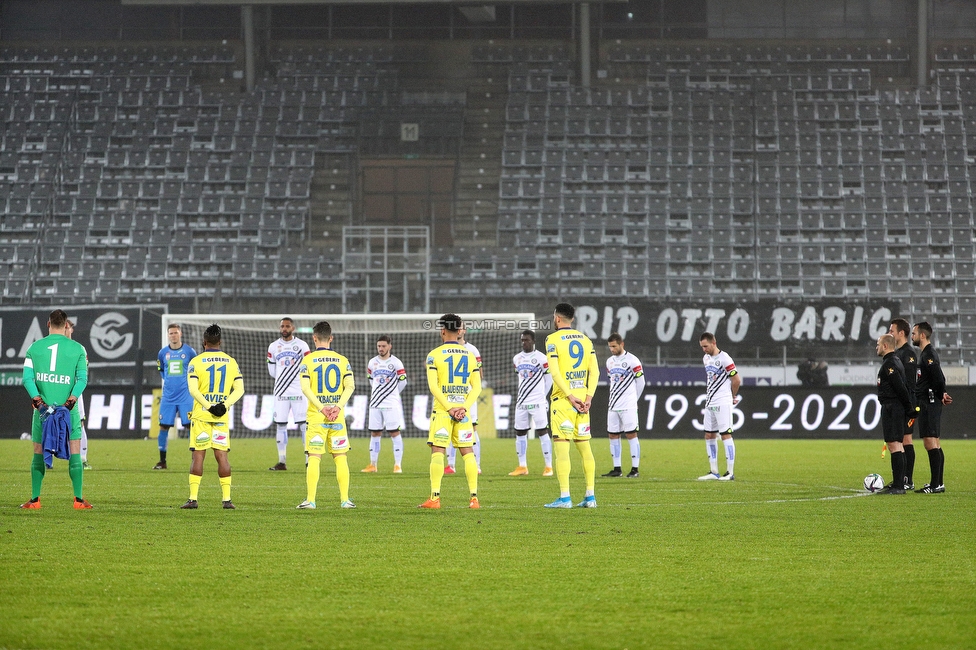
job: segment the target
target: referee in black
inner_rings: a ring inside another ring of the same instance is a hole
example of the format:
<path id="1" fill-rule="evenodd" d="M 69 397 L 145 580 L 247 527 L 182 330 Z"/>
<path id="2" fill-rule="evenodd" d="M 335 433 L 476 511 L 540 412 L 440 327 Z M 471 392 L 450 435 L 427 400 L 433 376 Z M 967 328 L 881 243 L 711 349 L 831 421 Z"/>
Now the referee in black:
<path id="1" fill-rule="evenodd" d="M 881 405 L 881 421 L 884 439 L 890 453 L 892 472 L 892 483 L 878 494 L 905 495 L 905 455 L 902 442 L 907 421 L 914 415 L 910 397 L 905 382 L 903 365 L 895 353 L 895 338 L 890 334 L 883 334 L 877 341 L 876 352 L 883 360 L 878 376 L 878 398 Z"/>
<path id="2" fill-rule="evenodd" d="M 943 405 L 952 404 L 952 398 L 945 390 L 945 380 L 937 352 L 931 342 L 933 330 L 928 322 L 918 322 L 912 330 L 912 342 L 922 350 L 919 356 L 918 379 L 915 388 L 918 428 L 929 457 L 931 476 L 930 483 L 915 491 L 918 493 L 935 494 L 944 492 L 944 454 L 940 444 L 940 422 Z"/>
<path id="3" fill-rule="evenodd" d="M 906 424 L 906 428 L 902 442 L 905 454 L 906 467 L 905 474 L 905 491 L 914 490 L 913 474 L 915 463 L 915 452 L 913 444 L 912 431 L 917 412 L 915 397 L 915 389 L 918 366 L 918 352 L 911 345 L 911 327 L 908 321 L 902 318 L 891 320 L 889 332 L 895 339 L 895 353 L 902 362 L 905 373 L 905 381 L 912 403 L 909 413 L 910 417 Z"/>

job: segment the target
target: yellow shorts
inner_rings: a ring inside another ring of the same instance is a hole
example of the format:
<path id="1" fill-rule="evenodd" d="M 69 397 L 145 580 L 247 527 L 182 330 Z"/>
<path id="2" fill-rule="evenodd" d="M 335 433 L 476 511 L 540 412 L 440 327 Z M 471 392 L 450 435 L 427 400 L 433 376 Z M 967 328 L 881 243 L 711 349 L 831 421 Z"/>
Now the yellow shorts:
<path id="1" fill-rule="evenodd" d="M 320 454 L 330 453 L 334 455 L 348 452 L 351 448 L 344 420 L 335 422 L 315 424 L 307 424 L 305 450 L 310 454 Z"/>
<path id="2" fill-rule="evenodd" d="M 429 446 L 447 447 L 450 442 L 456 448 L 465 448 L 472 447 L 475 441 L 473 425 L 469 418 L 465 417 L 461 422 L 456 421 L 448 413 L 441 413 L 435 410 L 431 415 L 428 442 Z"/>
<path id="3" fill-rule="evenodd" d="M 227 422 L 212 422 L 196 420 L 191 420 L 189 450 L 199 450 L 214 449 L 228 451 L 230 442 L 229 427 Z"/>
<path id="4" fill-rule="evenodd" d="M 584 414 L 578 413 L 567 399 L 559 399 L 552 402 L 550 406 L 550 428 L 554 439 L 571 440 L 587 440 L 591 438 L 590 417 L 588 413 Z"/>

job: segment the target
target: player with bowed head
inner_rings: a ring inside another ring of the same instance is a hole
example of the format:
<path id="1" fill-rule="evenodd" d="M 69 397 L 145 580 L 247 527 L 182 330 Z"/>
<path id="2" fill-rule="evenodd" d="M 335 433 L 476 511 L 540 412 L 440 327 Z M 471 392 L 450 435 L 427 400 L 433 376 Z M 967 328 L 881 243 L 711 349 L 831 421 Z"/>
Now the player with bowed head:
<path id="1" fill-rule="evenodd" d="M 354 391 L 355 383 L 351 367 L 347 358 L 331 349 L 333 338 L 331 325 L 324 320 L 313 326 L 313 340 L 316 350 L 306 356 L 300 367 L 300 385 L 308 404 L 306 417 L 309 427 L 306 433 L 305 449 L 308 454 L 308 465 L 306 469 L 307 496 L 297 509 L 315 509 L 317 489 L 322 455 L 327 452 L 333 456 L 340 495 L 340 508 L 351 509 L 357 507 L 349 498 L 350 473 L 346 454 L 350 448 L 344 408 Z"/>
<path id="2" fill-rule="evenodd" d="M 917 411 L 915 400 L 915 389 L 918 367 L 918 352 L 910 345 L 911 333 L 911 327 L 908 321 L 902 318 L 898 318 L 890 321 L 889 333 L 895 338 L 895 353 L 901 361 L 904 367 L 905 381 L 912 403 L 902 442 L 906 460 L 905 481 L 905 486 L 906 491 L 915 489 L 913 479 L 915 460 L 915 453 L 912 435 L 912 431 Z"/>
<path id="3" fill-rule="evenodd" d="M 592 342 L 579 331 L 572 329 L 576 309 L 568 303 L 559 303 L 554 310 L 555 331 L 546 338 L 546 351 L 553 380 L 550 407 L 550 420 L 554 437 L 555 468 L 560 490 L 559 498 L 544 506 L 548 508 L 571 508 L 570 477 L 571 471 L 570 442 L 574 443 L 582 458 L 586 489 L 584 498 L 576 507 L 597 508 L 595 496 L 595 461 L 591 448 L 590 405 L 599 380 L 599 368 Z"/>
<path id="4" fill-rule="evenodd" d="M 945 375 L 941 369 L 938 353 L 931 341 L 933 330 L 929 323 L 924 321 L 916 324 L 912 331 L 912 342 L 920 348 L 917 381 L 915 385 L 915 401 L 917 408 L 918 429 L 929 458 L 931 478 L 929 483 L 916 490 L 916 493 L 931 494 L 944 493 L 944 454 L 940 442 L 942 407 L 952 404 L 952 398 L 946 391 Z"/>
<path id="5" fill-rule="evenodd" d="M 703 361 L 706 373 L 706 399 L 703 414 L 706 448 L 711 472 L 698 478 L 698 480 L 711 480 L 734 481 L 735 444 L 732 435 L 733 431 L 732 408 L 739 401 L 738 394 L 741 381 L 732 358 L 718 348 L 715 335 L 705 331 L 700 337 L 700 347 L 704 354 Z M 718 474 L 717 439 L 720 433 L 726 451 L 727 470 L 723 476 Z"/>
<path id="6" fill-rule="evenodd" d="M 640 455 L 638 402 L 645 388 L 645 382 L 640 360 L 634 355 L 624 350 L 624 341 L 619 333 L 612 333 L 608 339 L 608 346 L 611 353 L 606 362 L 610 391 L 607 415 L 607 429 L 614 468 L 603 477 L 618 477 L 622 476 L 621 463 L 621 435 L 625 435 L 628 440 L 631 456 L 631 469 L 626 478 L 639 478 Z"/>
<path id="7" fill-rule="evenodd" d="M 906 462 L 903 441 L 907 420 L 914 418 L 914 410 L 905 380 L 904 367 L 895 352 L 896 338 L 890 334 L 885 334 L 878 338 L 876 346 L 876 354 L 883 359 L 877 380 L 878 392 L 878 399 L 881 405 L 881 422 L 884 440 L 890 453 L 890 459 L 892 470 L 892 482 L 882 490 L 878 494 L 904 495 Z"/>
<path id="8" fill-rule="evenodd" d="M 231 466 L 228 459 L 230 444 L 230 419 L 228 409 L 244 395 L 244 383 L 238 364 L 233 358 L 221 350 L 222 337 L 221 328 L 215 322 L 205 330 L 203 338 L 204 351 L 190 361 L 187 371 L 189 392 L 195 402 L 190 415 L 190 438 L 189 447 L 192 457 L 189 479 L 190 493 L 188 499 L 180 509 L 197 509 L 199 492 L 207 450 L 211 448 L 218 467 L 218 475 L 224 509 L 236 509 L 231 500 Z"/>
<path id="9" fill-rule="evenodd" d="M 157 366 L 162 382 L 162 393 L 159 409 L 159 434 L 158 441 L 159 459 L 153 470 L 166 470 L 169 429 L 174 426 L 178 412 L 184 427 L 190 428 L 190 414 L 194 406 L 194 399 L 189 393 L 187 371 L 189 362 L 198 355 L 190 345 L 183 343 L 181 327 L 173 322 L 167 329 L 168 345 L 163 347 L 157 355 Z"/>
<path id="10" fill-rule="evenodd" d="M 301 430 L 304 442 L 306 427 L 305 417 L 307 409 L 306 398 L 303 394 L 298 377 L 300 364 L 304 356 L 310 353 L 306 342 L 294 336 L 295 326 L 293 319 L 287 316 L 281 319 L 279 328 L 280 338 L 269 345 L 267 356 L 269 374 L 274 380 L 276 440 L 278 455 L 278 463 L 268 469 L 272 471 L 283 471 L 287 469 L 287 451 L 289 414 Z"/>
<path id="11" fill-rule="evenodd" d="M 64 406 L 69 412 L 68 449 L 69 453 L 68 470 L 74 494 L 73 509 L 85 510 L 93 508 L 83 497 L 83 480 L 84 472 L 80 453 L 82 429 L 79 410 L 75 408 L 87 384 L 88 376 L 88 362 L 85 347 L 67 337 L 68 317 L 62 309 L 55 309 L 50 314 L 47 324 L 49 335 L 32 343 L 26 352 L 22 377 L 24 386 L 30 397 L 33 408 L 31 437 L 33 444 L 33 454 L 31 468 L 32 496 L 29 501 L 21 505 L 22 509 L 41 509 L 40 494 L 46 470 L 43 445 L 43 430 L 40 414 L 41 408 Z"/>
<path id="12" fill-rule="evenodd" d="M 522 351 L 513 358 L 514 368 L 519 377 L 515 409 L 516 452 L 519 465 L 509 476 L 521 476 L 528 475 L 527 460 L 528 434 L 530 428 L 534 428 L 539 438 L 545 464 L 542 476 L 552 476 L 552 444 L 548 425 L 547 398 L 552 386 L 552 377 L 549 371 L 546 356 L 535 348 L 535 333 L 531 330 L 524 330 L 520 337 Z"/>
<path id="13" fill-rule="evenodd" d="M 448 445 L 452 444 L 461 454 L 470 494 L 469 508 L 480 509 L 477 493 L 478 485 L 478 469 L 473 450 L 475 435 L 469 414 L 481 391 L 481 376 L 477 369 L 477 359 L 459 340 L 459 331 L 462 327 L 461 318 L 455 314 L 447 313 L 438 322 L 442 344 L 430 352 L 426 361 L 427 382 L 433 401 L 427 445 L 431 448 L 430 474 L 431 492 L 429 498 L 418 507 L 426 509 L 439 509 L 441 505 L 440 493 L 445 464 L 445 455 Z"/>
<path id="14" fill-rule="evenodd" d="M 481 455 L 480 438 L 477 431 L 478 417 L 478 407 L 477 400 L 468 411 L 468 417 L 471 422 L 474 433 L 474 441 L 473 448 L 479 476 L 481 473 Z M 472 344 L 465 339 L 466 333 L 466 329 L 463 323 L 458 333 L 458 343 L 463 346 L 473 355 L 476 360 L 476 371 L 483 381 L 482 370 L 482 358 L 478 349 Z M 454 474 L 456 462 L 456 450 L 453 445 L 449 445 L 447 452 L 447 460 L 448 466 L 445 471 L 446 474 Z"/>
<path id="15" fill-rule="evenodd" d="M 367 363 L 367 375 L 371 390 L 368 415 L 368 428 L 370 432 L 370 464 L 361 471 L 365 473 L 375 473 L 381 448 L 381 442 L 383 430 L 389 431 L 393 448 L 394 460 L 393 473 L 397 474 L 402 473 L 403 440 L 401 433 L 404 426 L 404 416 L 401 395 L 407 383 L 406 371 L 402 362 L 392 354 L 392 339 L 387 335 L 381 335 L 376 342 L 377 355 Z"/>

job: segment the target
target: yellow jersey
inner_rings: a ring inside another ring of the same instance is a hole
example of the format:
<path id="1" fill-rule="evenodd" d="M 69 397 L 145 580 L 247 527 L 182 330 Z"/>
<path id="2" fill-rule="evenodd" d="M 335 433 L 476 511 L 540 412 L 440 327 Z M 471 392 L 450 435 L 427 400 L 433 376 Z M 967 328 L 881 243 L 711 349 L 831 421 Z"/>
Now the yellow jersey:
<path id="1" fill-rule="evenodd" d="M 553 383 L 551 399 L 567 398 L 570 394 L 581 400 L 594 395 L 599 379 L 599 368 L 594 348 L 590 339 L 578 331 L 570 328 L 562 328 L 549 335 L 546 340 L 546 352 L 549 362 L 549 370 L 553 377 Z"/>
<path id="2" fill-rule="evenodd" d="M 190 419 L 205 422 L 221 422 L 229 424 L 229 412 L 219 417 L 213 415 L 206 409 L 219 402 L 223 402 L 228 409 L 244 395 L 243 379 L 237 362 L 227 354 L 218 350 L 208 350 L 192 358 L 187 368 L 187 383 L 189 392 L 194 399 L 194 404 L 190 414 Z"/>
<path id="3" fill-rule="evenodd" d="M 479 361 L 464 345 L 452 340 L 429 352 L 426 362 L 428 386 L 434 400 L 432 412 L 446 413 L 452 408 L 463 407 L 470 411 L 481 391 L 481 377 Z"/>
<path id="4" fill-rule="evenodd" d="M 302 391 L 308 400 L 307 421 L 308 425 L 321 425 L 330 422 L 345 423 L 344 407 L 354 392 L 355 384 L 351 366 L 346 357 L 328 348 L 319 348 L 304 356 L 299 369 L 299 375 Z M 327 406 L 337 406 L 341 409 L 335 420 L 327 420 L 321 410 Z"/>

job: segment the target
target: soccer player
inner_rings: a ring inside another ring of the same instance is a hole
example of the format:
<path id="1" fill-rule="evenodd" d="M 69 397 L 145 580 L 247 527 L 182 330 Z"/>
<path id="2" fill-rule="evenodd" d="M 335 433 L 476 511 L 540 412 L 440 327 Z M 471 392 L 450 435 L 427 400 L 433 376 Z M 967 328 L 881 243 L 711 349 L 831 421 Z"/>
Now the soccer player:
<path id="1" fill-rule="evenodd" d="M 571 328 L 575 314 L 575 308 L 567 303 L 556 304 L 554 312 L 555 331 L 546 338 L 546 349 L 553 381 L 550 406 L 550 419 L 553 431 L 555 458 L 555 468 L 560 490 L 560 498 L 544 506 L 548 508 L 572 508 L 570 488 L 571 461 L 569 444 L 573 441 L 582 458 L 586 488 L 584 499 L 576 507 L 597 508 L 595 496 L 595 462 L 590 445 L 591 434 L 589 414 L 591 402 L 599 380 L 599 368 L 592 342 L 585 335 Z"/>
<path id="2" fill-rule="evenodd" d="M 350 449 L 344 407 L 353 394 L 355 387 L 354 377 L 349 362 L 344 356 L 330 349 L 333 339 L 331 324 L 322 320 L 313 327 L 313 342 L 316 348 L 300 365 L 300 385 L 308 404 L 306 417 L 310 428 L 306 431 L 305 450 L 308 454 L 308 464 L 306 470 L 307 496 L 296 508 L 301 509 L 315 509 L 317 489 L 322 455 L 327 451 L 333 457 L 340 494 L 340 508 L 349 509 L 357 507 L 348 496 L 350 475 L 346 454 Z"/>
<path id="3" fill-rule="evenodd" d="M 90 470 L 94 468 L 87 461 L 88 453 L 88 436 L 86 426 L 86 414 L 83 399 L 79 398 L 77 406 L 78 410 L 81 429 L 80 450 L 80 454 L 83 470 Z M 74 329 L 75 325 L 69 318 L 66 322 L 66 330 L 65 334 L 69 339 L 73 339 Z"/>
<path id="4" fill-rule="evenodd" d="M 944 479 L 944 454 L 940 442 L 940 429 L 942 406 L 952 404 L 952 398 L 945 390 L 945 379 L 937 352 L 931 341 L 933 331 L 930 324 L 923 321 L 915 325 L 912 331 L 912 342 L 920 348 L 919 360 L 915 388 L 916 415 L 920 434 L 929 458 L 931 477 L 930 481 L 915 493 L 934 494 L 945 492 Z"/>
<path id="5" fill-rule="evenodd" d="M 33 454 L 31 468 L 32 495 L 31 500 L 19 506 L 24 509 L 41 509 L 40 494 L 46 470 L 43 453 L 43 430 L 39 411 L 46 406 L 63 406 L 69 410 L 71 427 L 68 436 L 69 457 L 68 468 L 74 494 L 73 508 L 81 510 L 92 509 L 92 505 L 83 498 L 83 467 L 80 455 L 81 432 L 80 411 L 75 408 L 87 384 L 88 361 L 84 347 L 66 336 L 68 317 L 63 310 L 57 309 L 50 313 L 47 324 L 49 335 L 33 343 L 28 349 L 25 358 L 23 372 L 23 384 L 30 396 L 33 408 L 32 427 Z"/>
<path id="6" fill-rule="evenodd" d="M 638 403 L 645 387 L 645 382 L 640 360 L 634 355 L 624 350 L 625 343 L 619 333 L 612 333 L 608 339 L 608 346 L 611 354 L 606 361 L 610 390 L 607 415 L 607 428 L 613 467 L 604 477 L 618 477 L 622 476 L 621 463 L 621 434 L 626 435 L 631 453 L 631 469 L 626 478 L 639 478 L 640 453 Z"/>
<path id="7" fill-rule="evenodd" d="M 383 429 L 389 431 L 393 448 L 394 460 L 393 473 L 397 474 L 402 473 L 403 440 L 401 434 L 404 423 L 403 407 L 400 395 L 406 386 L 407 381 L 405 368 L 400 360 L 391 354 L 392 342 L 389 336 L 383 335 L 378 338 L 376 343 L 377 355 L 368 362 L 367 375 L 371 390 L 368 417 L 368 426 L 371 435 L 370 444 L 370 464 L 361 471 L 365 473 L 375 473 L 381 448 L 381 440 Z"/>
<path id="8" fill-rule="evenodd" d="M 726 353 L 719 350 L 714 334 L 705 331 L 700 337 L 700 347 L 704 353 L 703 362 L 706 373 L 706 400 L 703 414 L 706 448 L 711 471 L 697 480 L 717 480 L 730 481 L 734 480 L 735 447 L 733 437 L 732 408 L 738 401 L 738 393 L 741 383 L 733 359 Z M 721 477 L 718 473 L 717 440 L 720 432 L 726 452 L 727 470 Z"/>
<path id="9" fill-rule="evenodd" d="M 306 423 L 305 419 L 308 406 L 299 381 L 299 370 L 303 357 L 309 353 L 309 348 L 306 342 L 294 336 L 295 326 L 293 319 L 289 317 L 283 317 L 279 325 L 280 338 L 269 346 L 267 357 L 269 374 L 274 378 L 276 440 L 278 455 L 278 463 L 268 469 L 272 471 L 283 471 L 287 469 L 286 461 L 288 436 L 287 427 L 290 414 L 300 429 L 305 443 Z"/>
<path id="10" fill-rule="evenodd" d="M 215 322 L 206 329 L 203 337 L 204 351 L 189 361 L 187 371 L 189 392 L 193 398 L 194 405 L 190 415 L 190 440 L 189 447 L 192 457 L 189 479 L 190 493 L 188 501 L 182 505 L 180 509 L 196 509 L 198 505 L 197 497 L 202 477 L 207 448 L 212 450 L 218 465 L 218 475 L 224 509 L 236 509 L 231 500 L 231 468 L 228 458 L 230 446 L 230 419 L 227 410 L 244 395 L 243 379 L 236 361 L 221 350 L 221 329 Z"/>
<path id="11" fill-rule="evenodd" d="M 455 314 L 449 313 L 441 317 L 439 323 L 442 345 L 431 351 L 426 360 L 427 383 L 434 401 L 430 418 L 428 444 L 431 449 L 430 474 L 431 492 L 429 498 L 418 507 L 428 509 L 439 509 L 441 484 L 445 466 L 445 453 L 448 445 L 453 444 L 461 453 L 470 494 L 469 508 L 480 509 L 477 493 L 478 479 L 478 467 L 472 450 L 475 434 L 469 414 L 481 391 L 481 374 L 477 370 L 477 358 L 459 340 L 459 331 L 462 327 L 461 318 Z"/>
<path id="12" fill-rule="evenodd" d="M 520 337 L 522 351 L 513 357 L 513 363 L 519 378 L 515 410 L 516 453 L 519 465 L 509 476 L 519 476 L 528 475 L 527 460 L 528 433 L 530 427 L 535 429 L 540 440 L 545 466 L 542 476 L 552 476 L 552 446 L 547 415 L 547 397 L 552 385 L 552 377 L 549 371 L 546 356 L 535 348 L 535 333 L 528 329 L 523 331 Z"/>
<path id="13" fill-rule="evenodd" d="M 181 326 L 172 322 L 167 329 L 168 345 L 164 346 L 157 355 L 157 366 L 162 382 L 162 392 L 159 410 L 159 433 L 158 440 L 159 460 L 152 470 L 166 470 L 169 429 L 174 426 L 177 413 L 179 413 L 182 424 L 187 429 L 190 425 L 190 414 L 194 407 L 194 400 L 189 391 L 187 377 L 188 364 L 198 354 L 191 346 L 183 343 Z"/>
<path id="14" fill-rule="evenodd" d="M 916 419 L 915 388 L 918 366 L 918 352 L 910 345 L 911 327 L 907 320 L 899 318 L 890 321 L 889 334 L 894 335 L 896 347 L 895 353 L 904 365 L 905 381 L 912 402 L 903 439 L 903 447 L 906 461 L 905 480 L 905 486 L 906 491 L 915 489 L 913 478 L 915 455 L 912 436 L 912 429 Z"/>
<path id="15" fill-rule="evenodd" d="M 880 494 L 905 495 L 905 455 L 902 442 L 907 421 L 914 417 L 914 411 L 905 381 L 904 367 L 895 352 L 895 337 L 890 334 L 883 334 L 877 341 L 876 352 L 883 360 L 878 376 L 878 398 L 881 405 L 881 421 L 884 439 L 889 451 L 893 477 L 891 483 L 878 493 Z"/>
<path id="16" fill-rule="evenodd" d="M 474 432 L 474 440 L 473 449 L 478 469 L 478 474 L 481 474 L 481 455 L 480 438 L 477 432 L 478 416 L 478 405 L 476 401 L 469 411 L 469 416 Z M 462 325 L 458 333 L 458 343 L 464 346 L 476 359 L 476 371 L 483 380 L 482 369 L 482 359 L 480 353 L 476 347 L 465 340 L 466 328 Z M 454 474 L 456 465 L 456 451 L 453 445 L 448 445 L 448 467 L 445 471 L 446 474 Z"/>

